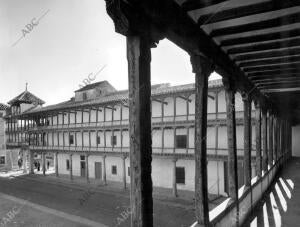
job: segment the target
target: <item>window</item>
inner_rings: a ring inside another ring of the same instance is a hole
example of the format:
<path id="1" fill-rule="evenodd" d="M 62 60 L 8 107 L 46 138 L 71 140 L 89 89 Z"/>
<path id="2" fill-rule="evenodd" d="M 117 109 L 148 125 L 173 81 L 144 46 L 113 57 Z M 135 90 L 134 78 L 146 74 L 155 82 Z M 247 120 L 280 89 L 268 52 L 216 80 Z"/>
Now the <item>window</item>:
<path id="1" fill-rule="evenodd" d="M 5 156 L 0 156 L 0 164 L 5 164 Z"/>
<path id="2" fill-rule="evenodd" d="M 117 144 L 117 137 L 115 136 L 111 136 L 111 145 L 113 146 Z"/>
<path id="3" fill-rule="evenodd" d="M 176 167 L 176 183 L 179 184 L 185 184 L 185 168 L 183 167 Z"/>
<path id="4" fill-rule="evenodd" d="M 176 135 L 176 148 L 187 148 L 187 136 L 185 135 Z"/>
<path id="5" fill-rule="evenodd" d="M 97 144 L 99 145 L 101 142 L 99 134 L 97 137 Z"/>
<path id="6" fill-rule="evenodd" d="M 70 160 L 68 158 L 66 161 L 66 170 L 70 170 Z"/>
<path id="7" fill-rule="evenodd" d="M 85 93 L 83 93 L 83 100 L 87 100 L 87 94 Z"/>
<path id="8" fill-rule="evenodd" d="M 128 168 L 128 176 L 130 176 L 130 165 Z"/>
<path id="9" fill-rule="evenodd" d="M 74 135 L 70 135 L 69 138 L 69 143 L 70 145 L 74 144 Z"/>
<path id="10" fill-rule="evenodd" d="M 84 155 L 80 155 L 80 159 L 81 161 L 85 161 L 85 156 Z"/>
<path id="11" fill-rule="evenodd" d="M 117 174 L 117 166 L 115 165 L 113 165 L 111 169 L 112 170 L 112 174 L 115 175 Z"/>

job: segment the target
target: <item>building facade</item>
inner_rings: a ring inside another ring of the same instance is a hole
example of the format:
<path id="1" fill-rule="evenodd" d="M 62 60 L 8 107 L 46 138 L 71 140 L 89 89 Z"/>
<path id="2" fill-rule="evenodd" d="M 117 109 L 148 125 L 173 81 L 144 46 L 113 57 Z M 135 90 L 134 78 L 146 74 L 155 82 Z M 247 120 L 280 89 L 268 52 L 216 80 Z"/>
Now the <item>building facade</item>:
<path id="1" fill-rule="evenodd" d="M 18 96 L 10 102 L 11 113 L 6 115 L 6 128 L 7 148 L 18 153 L 24 162 L 28 162 L 30 171 L 33 172 L 33 161 L 40 161 L 45 172 L 48 161 L 49 163 L 52 159 L 56 175 L 69 175 L 71 179 L 78 177 L 102 181 L 106 183 L 112 181 L 122 182 L 125 186 L 130 182 L 129 139 L 129 119 L 128 90 L 118 91 L 106 81 L 88 85 L 76 91 L 74 96 L 68 101 L 54 105 L 43 107 L 44 102 L 31 94 L 30 98 L 22 99 Z M 175 196 L 178 189 L 194 191 L 195 177 L 194 146 L 195 94 L 194 84 L 171 86 L 167 84 L 159 84 L 152 86 L 152 164 L 152 178 L 154 187 L 172 188 Z M 226 108 L 225 91 L 221 80 L 209 81 L 208 113 L 207 118 L 208 125 L 206 138 L 208 151 L 208 184 L 209 194 L 227 195 L 228 188 Z M 239 175 L 239 184 L 243 185 L 243 136 L 244 132 L 243 121 L 243 102 L 240 95 L 236 93 L 236 112 L 237 148 Z M 252 130 L 252 143 L 255 143 L 255 132 L 253 123 Z M 254 160 L 252 170 L 255 176 L 255 165 Z M 252 150 L 252 157 L 255 158 L 255 150 Z"/>

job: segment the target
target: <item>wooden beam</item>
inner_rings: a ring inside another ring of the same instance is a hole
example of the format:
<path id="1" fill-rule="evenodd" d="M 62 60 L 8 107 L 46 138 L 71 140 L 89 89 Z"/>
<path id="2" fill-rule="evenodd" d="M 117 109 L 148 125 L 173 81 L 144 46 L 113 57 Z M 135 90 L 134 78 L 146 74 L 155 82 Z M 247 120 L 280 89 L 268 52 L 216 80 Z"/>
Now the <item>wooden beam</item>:
<path id="1" fill-rule="evenodd" d="M 224 35 L 235 34 L 252 31 L 264 29 L 281 26 L 288 25 L 295 23 L 299 23 L 300 21 L 300 17 L 299 13 L 295 13 L 287 15 L 286 15 L 275 18 L 270 19 L 266 19 L 261 21 L 232 26 L 213 30 L 210 34 L 211 37 L 223 36 Z"/>
<path id="2" fill-rule="evenodd" d="M 131 191 L 130 201 L 131 209 L 131 226 L 142 227 L 153 227 L 153 210 L 152 187 L 151 169 L 152 155 L 151 128 L 151 92 L 150 69 L 151 54 L 150 47 L 150 42 L 148 38 L 139 36 L 127 36 L 127 43 L 128 74 L 129 84 L 129 117 L 130 151 Z"/>
<path id="3" fill-rule="evenodd" d="M 266 109 L 263 108 L 262 111 L 262 146 L 263 144 L 262 149 L 262 168 L 265 174 L 268 169 L 268 151 L 267 139 L 267 113 Z"/>
<path id="4" fill-rule="evenodd" d="M 152 100 L 157 102 L 162 103 L 165 105 L 168 105 L 168 102 L 163 101 L 155 98 L 152 98 Z"/>
<path id="5" fill-rule="evenodd" d="M 221 3 L 228 1 L 229 0 L 210 0 L 206 1 L 192 0 L 186 0 L 181 6 L 184 11 L 189 11 L 193 10 L 207 7 Z"/>
<path id="6" fill-rule="evenodd" d="M 300 62 L 296 62 L 296 63 L 287 64 L 283 64 L 279 65 L 280 64 L 270 65 L 263 66 L 251 67 L 247 67 L 243 68 L 244 72 L 262 72 L 262 71 L 264 72 L 278 69 L 282 70 L 283 69 L 299 69 L 300 71 Z"/>
<path id="7" fill-rule="evenodd" d="M 295 6 L 299 6 L 300 5 L 299 1 L 287 0 L 283 1 L 273 0 L 274 1 L 261 2 L 250 5 L 235 7 L 235 8 L 220 10 L 217 13 L 213 12 L 208 13 L 200 16 L 198 20 L 198 25 L 202 24 L 206 22 L 212 23 L 239 18 L 256 14 L 266 13 L 272 11 L 279 10 Z"/>
<path id="8" fill-rule="evenodd" d="M 269 70 L 266 72 L 260 72 L 246 73 L 248 74 L 248 78 L 258 77 L 262 78 L 263 77 L 275 77 L 294 76 L 299 74 L 300 72 L 300 70 L 298 69 L 293 68 L 290 68 L 286 69 L 281 69 Z"/>
<path id="9" fill-rule="evenodd" d="M 257 101 L 255 101 L 255 124 L 256 148 L 256 174 L 259 180 L 260 177 L 261 179 L 262 173 L 262 166 L 261 149 L 261 107 L 259 102 Z"/>
<path id="10" fill-rule="evenodd" d="M 262 42 L 276 40 L 288 38 L 291 38 L 300 36 L 300 29 L 296 28 L 298 29 L 293 29 L 289 30 L 279 31 L 268 33 L 253 35 L 243 37 L 229 38 L 228 39 L 224 38 L 220 43 L 220 46 L 224 47 L 228 46 L 245 44 Z"/>
<path id="11" fill-rule="evenodd" d="M 248 94 L 247 93 L 243 93 L 242 95 L 244 107 L 244 182 L 246 187 L 250 187 L 251 185 L 251 157 L 252 143 L 251 136 L 252 132 L 251 115 L 251 100 Z"/>
<path id="12" fill-rule="evenodd" d="M 206 140 L 207 134 L 207 106 L 208 84 L 208 76 L 212 73 L 213 69 L 212 64 L 206 59 L 200 56 L 195 55 L 191 55 L 191 60 L 193 71 L 196 75 L 195 76 L 195 142 L 195 198 L 195 209 L 197 222 L 201 225 L 205 226 L 209 226 L 209 208 L 207 177 L 207 144 Z"/>
<path id="13" fill-rule="evenodd" d="M 233 59 L 237 62 L 254 60 L 270 58 L 283 57 L 294 55 L 299 55 L 300 53 L 300 45 L 299 47 L 293 48 L 285 48 L 274 50 L 258 52 L 246 54 L 231 55 Z"/>
<path id="14" fill-rule="evenodd" d="M 269 126 L 268 124 L 269 130 L 269 153 L 268 158 L 269 156 L 268 162 L 270 167 L 274 166 L 273 165 L 273 115 L 272 111 L 269 111 Z"/>
<path id="15" fill-rule="evenodd" d="M 236 54 L 245 53 L 249 53 L 259 51 L 272 50 L 279 49 L 283 47 L 287 48 L 290 47 L 295 47 L 300 46 L 300 37 L 298 37 L 289 39 L 278 40 L 266 43 L 255 43 L 247 45 L 239 46 L 231 48 L 231 47 L 225 48 L 227 49 L 227 53 L 231 55 Z"/>
<path id="16" fill-rule="evenodd" d="M 298 78 L 296 80 L 296 78 L 289 80 L 282 80 L 284 79 L 278 80 L 262 81 L 255 81 L 255 83 L 258 87 L 262 85 L 278 84 L 283 84 L 281 85 L 287 84 L 300 83 L 300 77 Z"/>
<path id="17" fill-rule="evenodd" d="M 232 81 L 227 78 L 223 78 L 223 82 L 225 90 L 226 107 L 227 119 L 227 130 L 228 158 L 228 183 L 229 187 L 228 192 L 230 197 L 236 202 L 238 198 L 238 186 L 237 163 L 237 155 L 236 132 L 236 128 L 235 105 L 235 94 L 236 90 L 235 86 Z"/>
<path id="18" fill-rule="evenodd" d="M 295 55 L 297 56 L 290 56 L 282 57 L 274 59 L 258 60 L 257 61 L 243 62 L 239 64 L 237 64 L 241 67 L 258 66 L 270 64 L 283 64 L 296 62 L 300 62 L 300 55 Z"/>

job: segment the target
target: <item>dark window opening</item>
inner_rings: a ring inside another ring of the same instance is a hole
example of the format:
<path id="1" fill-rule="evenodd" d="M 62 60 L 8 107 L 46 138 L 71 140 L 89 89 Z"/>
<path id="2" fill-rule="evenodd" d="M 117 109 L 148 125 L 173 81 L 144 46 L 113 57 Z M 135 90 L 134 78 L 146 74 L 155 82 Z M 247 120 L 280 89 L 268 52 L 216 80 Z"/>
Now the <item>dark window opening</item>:
<path id="1" fill-rule="evenodd" d="M 115 165 L 113 165 L 111 169 L 112 170 L 112 174 L 115 175 L 117 174 L 117 166 Z"/>
<path id="2" fill-rule="evenodd" d="M 70 145 L 74 144 L 74 135 L 70 135 L 69 138 L 69 143 Z"/>
<path id="3" fill-rule="evenodd" d="M 183 167 L 176 167 L 176 183 L 179 184 L 185 184 L 185 168 Z"/>
<path id="4" fill-rule="evenodd" d="M 97 136 L 97 144 L 99 145 L 101 142 L 100 136 Z"/>
<path id="5" fill-rule="evenodd" d="M 128 167 L 128 176 L 130 176 L 130 167 Z"/>
<path id="6" fill-rule="evenodd" d="M 84 155 L 80 155 L 80 159 L 81 161 L 85 161 L 85 156 Z"/>
<path id="7" fill-rule="evenodd" d="M 187 148 L 187 136 L 185 135 L 176 135 L 176 148 Z"/>
<path id="8" fill-rule="evenodd" d="M 87 100 L 87 94 L 85 93 L 83 93 L 83 100 Z"/>
<path id="9" fill-rule="evenodd" d="M 0 164 L 5 164 L 5 156 L 1 156 L 0 159 Z"/>
<path id="10" fill-rule="evenodd" d="M 66 170 L 70 170 L 70 160 L 68 158 L 66 161 Z"/>
<path id="11" fill-rule="evenodd" d="M 115 136 L 111 136 L 111 145 L 113 146 L 117 144 L 117 137 Z"/>

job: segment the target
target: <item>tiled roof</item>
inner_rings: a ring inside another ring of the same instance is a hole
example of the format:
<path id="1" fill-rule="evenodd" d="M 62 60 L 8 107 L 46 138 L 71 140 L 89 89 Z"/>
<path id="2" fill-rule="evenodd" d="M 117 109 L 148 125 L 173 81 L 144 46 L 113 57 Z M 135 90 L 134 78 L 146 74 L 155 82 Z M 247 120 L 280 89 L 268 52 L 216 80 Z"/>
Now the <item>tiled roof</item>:
<path id="1" fill-rule="evenodd" d="M 9 100 L 8 104 L 13 105 L 15 103 L 32 103 L 41 105 L 45 103 L 45 102 L 34 95 L 28 91 L 27 90 L 25 91 L 10 101 Z"/>
<path id="2" fill-rule="evenodd" d="M 71 100 L 60 103 L 53 105 L 51 105 L 37 109 L 31 110 L 25 113 L 27 113 L 27 114 L 39 112 L 45 112 L 47 111 L 71 108 L 80 108 L 84 106 L 88 106 L 97 105 L 101 104 L 108 103 L 118 102 L 124 100 L 124 101 L 128 99 L 128 90 L 123 90 L 111 93 L 110 93 L 104 96 L 96 98 L 96 99 L 81 101 L 74 101 L 72 98 Z M 166 86 L 169 84 L 164 84 L 160 85 L 156 85 L 152 86 L 151 96 L 166 95 L 181 92 L 186 92 L 193 91 L 195 88 L 195 84 L 190 84 L 174 86 Z M 222 81 L 223 80 L 212 80 L 214 81 L 209 81 L 209 88 L 221 87 L 223 86 Z"/>
<path id="3" fill-rule="evenodd" d="M 0 110 L 5 110 L 9 108 L 10 107 L 2 103 L 0 103 Z"/>

